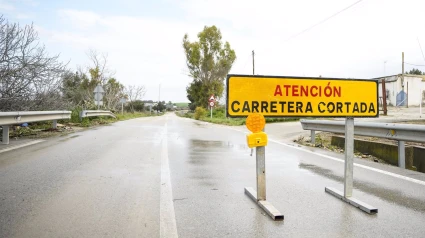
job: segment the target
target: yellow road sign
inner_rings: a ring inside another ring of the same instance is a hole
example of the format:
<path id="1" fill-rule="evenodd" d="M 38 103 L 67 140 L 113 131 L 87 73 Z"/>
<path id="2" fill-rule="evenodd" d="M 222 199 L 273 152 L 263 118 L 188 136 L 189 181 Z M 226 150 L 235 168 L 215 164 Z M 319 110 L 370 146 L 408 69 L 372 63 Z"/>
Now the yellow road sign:
<path id="1" fill-rule="evenodd" d="M 285 77 L 271 76 L 228 75 L 227 80 L 227 113 L 229 117 L 244 117 L 254 113 L 260 113 L 267 117 L 378 117 L 379 113 L 378 100 L 378 80 L 322 78 Z"/>

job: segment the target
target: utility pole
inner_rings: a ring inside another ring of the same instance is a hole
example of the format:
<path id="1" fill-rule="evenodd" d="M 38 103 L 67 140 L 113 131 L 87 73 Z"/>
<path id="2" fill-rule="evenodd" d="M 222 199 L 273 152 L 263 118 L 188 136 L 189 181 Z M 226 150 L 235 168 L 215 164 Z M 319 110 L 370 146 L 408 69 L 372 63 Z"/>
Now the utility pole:
<path id="1" fill-rule="evenodd" d="M 252 57 L 253 71 L 253 75 L 255 75 L 255 62 L 254 58 L 255 54 L 253 49 L 252 52 Z"/>
<path id="2" fill-rule="evenodd" d="M 382 102 L 383 106 L 383 110 L 385 117 L 387 114 L 387 101 L 386 84 L 386 65 L 387 61 L 384 61 L 384 77 L 382 81 L 382 89 L 383 100 Z"/>
<path id="3" fill-rule="evenodd" d="M 161 83 L 159 85 L 159 96 L 157 108 L 157 109 L 158 114 L 160 110 L 159 108 L 160 102 L 160 97 Z"/>
<path id="4" fill-rule="evenodd" d="M 404 52 L 402 52 L 402 91 L 404 91 L 404 71 L 405 73 L 404 68 Z"/>
<path id="5" fill-rule="evenodd" d="M 404 74 L 405 73 L 404 66 L 404 52 L 402 52 L 402 90 L 404 93 L 404 85 L 405 81 Z M 406 106 L 408 109 L 408 92 L 407 90 L 406 97 Z M 407 89 L 408 91 L 408 88 Z"/>

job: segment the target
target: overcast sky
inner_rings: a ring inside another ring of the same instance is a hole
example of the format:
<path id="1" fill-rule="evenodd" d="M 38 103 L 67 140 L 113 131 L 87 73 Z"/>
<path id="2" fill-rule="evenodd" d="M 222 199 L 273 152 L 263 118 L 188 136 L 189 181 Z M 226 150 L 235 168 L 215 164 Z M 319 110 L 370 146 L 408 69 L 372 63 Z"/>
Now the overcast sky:
<path id="1" fill-rule="evenodd" d="M 0 11 L 9 21 L 24 24 L 34 23 L 41 39 L 50 54 L 60 53 L 62 61 L 70 61 L 69 67 L 74 68 L 90 64 L 85 53 L 90 49 L 108 53 L 110 69 L 115 70 L 117 79 L 124 84 L 145 85 L 147 92 L 144 99 L 158 100 L 159 83 L 161 86 L 161 100 L 177 102 L 187 101 L 185 88 L 191 80 L 187 75 L 187 69 L 181 44 L 184 33 L 188 33 L 191 39 L 195 40 L 196 35 L 206 25 L 215 25 L 221 30 L 224 40 L 229 42 L 236 51 L 237 59 L 230 73 L 238 74 L 252 74 L 251 50 L 255 50 L 255 73 L 265 75 L 357 78 L 372 78 L 387 75 L 401 73 L 401 52 L 405 51 L 405 61 L 411 64 L 425 65 L 419 43 L 425 51 L 425 0 L 385 0 L 301 0 L 297 1 L 277 0 L 252 1 L 248 0 L 152 0 L 148 1 L 126 0 L 81 0 L 63 1 L 17 0 L 15 1 L 0 1 Z M 425 71 L 425 66 L 417 66 L 420 70 Z M 415 66 L 406 65 L 406 71 Z"/>

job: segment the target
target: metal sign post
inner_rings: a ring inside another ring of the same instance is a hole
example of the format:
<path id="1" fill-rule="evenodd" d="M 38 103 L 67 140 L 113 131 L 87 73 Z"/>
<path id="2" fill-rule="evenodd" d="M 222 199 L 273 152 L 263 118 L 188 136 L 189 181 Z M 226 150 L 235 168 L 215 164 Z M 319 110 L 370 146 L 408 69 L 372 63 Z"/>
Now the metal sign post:
<path id="1" fill-rule="evenodd" d="M 102 102 L 103 96 L 104 91 L 101 85 L 97 85 L 93 92 L 94 92 L 95 105 L 99 106 L 97 107 L 98 111 L 99 109 L 100 104 L 101 105 L 103 105 L 103 100 Z"/>
<path id="2" fill-rule="evenodd" d="M 211 120 L 212 118 L 212 111 L 215 104 L 214 101 L 213 101 L 209 102 L 209 103 L 211 114 Z"/>
<path id="3" fill-rule="evenodd" d="M 261 146 L 256 148 L 256 168 L 257 188 L 257 199 L 258 201 L 262 200 L 266 200 L 266 190 L 265 161 L 265 146 Z"/>
<path id="4" fill-rule="evenodd" d="M 265 121 L 264 117 L 260 114 L 253 114 L 247 117 L 246 124 L 247 128 L 253 133 L 247 136 L 247 141 L 250 148 L 256 147 L 256 178 L 257 192 L 251 187 L 245 187 L 245 193 L 263 209 L 272 219 L 277 220 L 283 220 L 284 216 L 270 203 L 266 199 L 266 182 L 265 159 L 265 145 L 267 145 L 267 134 L 262 131 L 265 125 Z"/>
<path id="5" fill-rule="evenodd" d="M 122 116 L 123 114 L 123 106 L 125 102 L 126 104 L 126 99 L 125 98 L 122 98 L 121 97 L 120 102 L 122 105 Z"/>
<path id="6" fill-rule="evenodd" d="M 354 148 L 354 119 L 352 118 L 346 118 L 345 133 L 345 161 L 344 178 L 345 176 L 344 183 L 344 196 L 347 197 L 351 197 L 352 195 L 353 183 L 353 170 Z"/>
<path id="7" fill-rule="evenodd" d="M 212 118 L 212 110 L 215 104 L 215 100 L 214 95 L 212 95 L 209 97 L 209 101 L 210 111 L 211 111 L 210 114 L 211 120 Z"/>
<path id="8" fill-rule="evenodd" d="M 334 188 L 329 187 L 325 187 L 325 192 L 326 192 L 354 206 L 370 214 L 374 214 L 378 213 L 378 209 L 370 205 L 352 197 L 353 185 L 353 170 L 354 148 L 354 118 L 346 118 L 345 127 L 345 152 L 344 175 L 344 191 L 343 193 L 338 190 Z"/>

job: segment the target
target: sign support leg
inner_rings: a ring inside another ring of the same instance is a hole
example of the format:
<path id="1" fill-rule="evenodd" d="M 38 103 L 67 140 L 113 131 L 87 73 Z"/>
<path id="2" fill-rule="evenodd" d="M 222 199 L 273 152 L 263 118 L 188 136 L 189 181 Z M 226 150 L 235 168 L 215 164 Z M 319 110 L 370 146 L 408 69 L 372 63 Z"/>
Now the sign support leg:
<path id="1" fill-rule="evenodd" d="M 344 186 L 344 197 L 348 198 L 352 196 L 353 182 L 353 174 L 354 140 L 354 119 L 352 118 L 346 118 L 345 133 L 345 155 Z"/>
<path id="2" fill-rule="evenodd" d="M 345 152 L 344 175 L 344 191 L 342 192 L 334 188 L 329 187 L 325 187 L 325 192 L 326 192 L 360 209 L 365 212 L 370 214 L 374 214 L 378 213 L 378 209 L 370 205 L 352 197 L 353 183 L 353 171 L 354 149 L 354 118 L 346 118 L 345 133 Z"/>
<path id="3" fill-rule="evenodd" d="M 266 187 L 265 166 L 265 148 L 266 147 L 262 146 L 260 147 L 256 147 L 256 168 L 257 188 L 257 201 L 266 200 Z"/>
<path id="4" fill-rule="evenodd" d="M 212 118 L 212 107 L 210 107 L 211 111 L 210 116 L 211 114 L 211 120 Z"/>
<path id="5" fill-rule="evenodd" d="M 274 220 L 283 220 L 284 216 L 270 203 L 266 199 L 266 187 L 265 166 L 265 146 L 256 147 L 256 170 L 257 188 L 257 192 L 251 187 L 245 187 L 245 193 L 255 202 Z"/>

